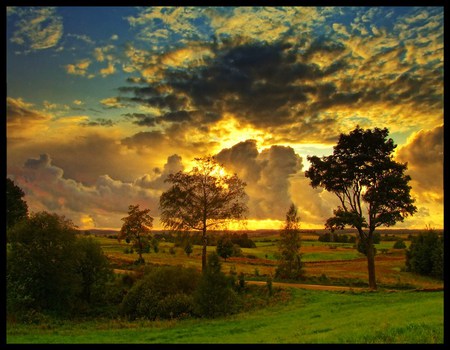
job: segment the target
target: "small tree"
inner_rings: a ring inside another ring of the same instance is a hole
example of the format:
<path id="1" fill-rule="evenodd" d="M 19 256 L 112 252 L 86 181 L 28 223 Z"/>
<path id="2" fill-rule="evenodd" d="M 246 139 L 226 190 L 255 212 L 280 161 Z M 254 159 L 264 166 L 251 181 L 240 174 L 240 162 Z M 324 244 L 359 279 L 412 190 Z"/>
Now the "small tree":
<path id="1" fill-rule="evenodd" d="M 297 215 L 297 209 L 293 203 L 292 203 L 286 215 L 286 221 L 284 229 L 280 232 L 279 249 L 279 260 L 275 275 L 277 277 L 292 279 L 299 279 L 302 275 L 302 270 L 301 255 L 299 252 L 301 245 L 301 240 L 299 234 L 299 221 L 300 219 Z"/>
<path id="2" fill-rule="evenodd" d="M 396 240 L 393 246 L 394 249 L 405 249 L 406 247 L 406 245 L 404 241 L 402 241 L 404 240 L 400 238 Z"/>
<path id="3" fill-rule="evenodd" d="M 103 288 L 106 283 L 113 273 L 108 260 L 103 252 L 99 243 L 92 238 L 81 237 L 77 239 L 75 247 L 77 254 L 76 271 L 81 277 L 81 281 L 82 289 L 80 294 L 82 299 L 90 304 L 93 293 L 98 297 L 100 294 L 104 292 Z"/>
<path id="4" fill-rule="evenodd" d="M 433 230 L 429 230 L 419 234 L 418 236 L 413 236 L 409 249 L 406 250 L 406 269 L 408 271 L 441 279 L 443 279 L 443 268 L 444 264 L 443 247 L 444 242 L 443 237 L 441 237 Z"/>
<path id="5" fill-rule="evenodd" d="M 45 212 L 33 213 L 28 220 L 20 221 L 8 231 L 9 240 L 11 244 L 7 257 L 7 300 L 10 307 L 19 313 L 25 310 L 34 309 L 38 311 L 52 310 L 61 313 L 70 312 L 81 289 L 81 277 L 78 273 L 77 268 L 78 252 L 76 248 L 76 232 L 73 223 L 61 216 Z"/>
<path id="6" fill-rule="evenodd" d="M 233 288 L 233 279 L 226 276 L 221 270 L 221 264 L 218 256 L 216 252 L 211 252 L 208 256 L 207 265 L 194 296 L 195 309 L 197 314 L 204 317 L 211 317 L 211 318 L 237 312 L 239 300 Z"/>
<path id="7" fill-rule="evenodd" d="M 191 242 L 190 243 L 190 239 L 188 239 L 185 244 L 184 250 L 187 256 L 189 257 L 190 255 L 193 251 L 193 246 Z"/>
<path id="8" fill-rule="evenodd" d="M 202 231 L 202 271 L 206 270 L 207 236 L 207 230 L 224 224 L 230 220 L 242 220 L 248 208 L 245 203 L 246 195 L 244 189 L 246 184 L 238 178 L 236 174 L 230 176 L 225 174 L 224 170 L 216 161 L 214 157 L 209 156 L 202 158 L 195 158 L 197 165 L 189 173 L 180 172 L 169 175 L 166 181 L 172 184 L 171 188 L 162 194 L 160 198 L 161 221 L 165 227 L 175 230 L 191 230 Z"/>
<path id="9" fill-rule="evenodd" d="M 361 248 L 365 251 L 367 258 L 369 285 L 370 289 L 376 289 L 374 239 L 374 232 L 378 226 L 393 226 L 397 222 L 401 222 L 409 215 L 413 215 L 417 209 L 413 204 L 408 183 L 411 179 L 405 172 L 408 164 L 394 162 L 392 153 L 396 147 L 392 139 L 387 139 L 388 129 L 381 129 L 365 130 L 358 127 L 347 135 L 341 134 L 332 155 L 320 158 L 316 156 L 307 156 L 312 166 L 305 172 L 305 176 L 311 180 L 311 186 L 315 188 L 320 186 L 333 193 L 338 197 L 340 204 L 334 212 L 334 216 L 328 219 L 325 226 L 331 230 L 343 228 L 349 226 L 357 229 Z"/>
<path id="10" fill-rule="evenodd" d="M 139 210 L 139 205 L 130 205 L 127 217 L 122 218 L 123 224 L 119 233 L 118 238 L 119 241 L 124 238 L 135 243 L 137 251 L 139 255 L 138 263 L 143 263 L 144 261 L 142 254 L 144 246 L 144 241 L 146 241 L 153 225 L 153 216 L 152 218 L 149 213 L 151 211 L 148 209 Z"/>
<path id="11" fill-rule="evenodd" d="M 15 185 L 13 180 L 6 178 L 6 198 L 7 196 L 6 208 L 7 214 L 6 221 L 7 229 L 13 226 L 22 219 L 27 218 L 28 214 L 28 207 L 26 202 L 22 198 L 26 195 L 21 188 Z"/>
<path id="12" fill-rule="evenodd" d="M 223 235 L 218 239 L 217 244 L 216 251 L 218 255 L 226 260 L 229 257 L 233 255 L 234 251 L 234 245 L 229 235 L 225 234 L 226 235 Z"/>

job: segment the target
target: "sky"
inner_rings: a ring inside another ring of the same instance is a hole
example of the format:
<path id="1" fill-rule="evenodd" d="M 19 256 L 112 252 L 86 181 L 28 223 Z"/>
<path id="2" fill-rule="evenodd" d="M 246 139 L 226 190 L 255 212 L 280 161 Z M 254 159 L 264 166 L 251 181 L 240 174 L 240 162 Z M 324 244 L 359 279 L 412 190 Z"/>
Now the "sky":
<path id="1" fill-rule="evenodd" d="M 119 229 L 131 203 L 150 209 L 155 228 L 159 229 L 159 197 L 170 185 L 164 181 L 168 174 L 191 169 L 195 157 L 214 155 L 229 173 L 235 173 L 248 184 L 248 229 L 281 228 L 291 202 L 298 207 L 301 229 L 321 229 L 339 203 L 335 195 L 320 188 L 313 189 L 304 174 L 309 166 L 307 155 L 331 155 L 341 133 L 349 133 L 358 125 L 363 128 L 386 128 L 397 146 L 394 155 L 396 161 L 408 163 L 407 174 L 411 176 L 411 194 L 419 211 L 393 228 L 443 228 L 443 123 L 444 7 L 73 7 L 6 7 L 6 55 L 7 93 L 6 100 L 7 174 L 24 192 L 30 212 L 46 211 L 64 215 L 82 229 Z"/>

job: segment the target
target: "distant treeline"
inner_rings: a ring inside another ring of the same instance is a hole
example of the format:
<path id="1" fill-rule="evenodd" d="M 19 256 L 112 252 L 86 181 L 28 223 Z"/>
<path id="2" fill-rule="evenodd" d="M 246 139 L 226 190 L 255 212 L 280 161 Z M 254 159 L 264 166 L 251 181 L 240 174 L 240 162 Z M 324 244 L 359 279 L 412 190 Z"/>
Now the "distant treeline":
<path id="1" fill-rule="evenodd" d="M 173 243 L 177 247 L 185 247 L 188 242 L 195 245 L 202 245 L 202 238 L 200 232 L 195 231 L 189 232 L 181 231 L 177 232 L 167 231 L 152 231 L 151 237 L 159 241 L 163 241 Z M 227 231 L 216 231 L 207 234 L 207 246 L 216 246 L 219 238 L 224 235 L 228 234 L 233 244 L 235 244 L 243 248 L 254 248 L 257 246 L 252 239 L 251 240 L 246 232 L 242 233 L 235 232 L 231 233 Z M 82 232 L 86 235 L 99 235 L 114 239 L 117 238 L 118 232 L 110 230 L 86 230 Z"/>

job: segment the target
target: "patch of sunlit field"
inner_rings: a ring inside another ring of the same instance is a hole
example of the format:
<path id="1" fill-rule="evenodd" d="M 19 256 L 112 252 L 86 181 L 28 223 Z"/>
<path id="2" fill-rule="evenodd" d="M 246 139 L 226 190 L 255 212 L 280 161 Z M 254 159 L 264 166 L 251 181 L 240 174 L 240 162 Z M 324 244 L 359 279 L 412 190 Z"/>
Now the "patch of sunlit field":
<path id="1" fill-rule="evenodd" d="M 303 240 L 301 250 L 303 266 L 305 277 L 310 280 L 317 280 L 324 284 L 341 284 L 358 283 L 362 286 L 367 283 L 368 277 L 366 257 L 355 249 L 353 243 L 337 243 Z M 405 249 L 393 249 L 393 241 L 383 241 L 375 245 L 378 251 L 375 260 L 377 282 L 383 286 L 394 288 L 443 288 L 443 282 L 430 278 L 405 271 Z M 247 279 L 265 279 L 269 276 L 274 277 L 277 265 L 278 246 L 276 239 L 265 239 L 256 241 L 256 248 L 241 248 L 242 256 L 238 257 L 230 257 L 222 261 L 222 270 L 226 273 L 244 274 Z M 146 263 L 161 265 L 179 265 L 185 267 L 193 267 L 201 271 L 202 258 L 202 247 L 198 245 L 193 245 L 193 251 L 188 257 L 182 247 L 175 247 L 173 243 L 167 242 L 160 242 L 157 254 L 153 251 L 143 254 Z M 137 268 L 133 263 L 138 257 L 137 253 L 125 254 L 126 249 L 130 249 L 131 245 L 113 238 L 101 237 L 96 237 L 117 272 Z M 207 253 L 215 251 L 216 246 L 207 246 Z M 411 242 L 405 242 L 408 246 Z"/>

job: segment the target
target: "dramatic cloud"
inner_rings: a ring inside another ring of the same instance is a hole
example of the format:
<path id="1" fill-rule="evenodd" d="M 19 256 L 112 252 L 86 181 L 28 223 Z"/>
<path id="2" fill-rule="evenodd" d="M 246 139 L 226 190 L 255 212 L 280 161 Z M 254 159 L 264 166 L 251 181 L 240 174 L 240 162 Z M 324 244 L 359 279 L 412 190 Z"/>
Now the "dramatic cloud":
<path id="1" fill-rule="evenodd" d="M 16 184 L 22 188 L 26 194 L 25 199 L 30 207 L 35 211 L 45 210 L 64 215 L 83 228 L 86 222 L 92 227 L 109 227 L 113 228 L 120 227 L 121 223 L 120 218 L 125 216 L 129 204 L 138 204 L 142 207 L 149 208 L 153 216 L 158 216 L 158 206 L 164 177 L 169 173 L 178 169 L 182 169 L 181 160 L 177 155 L 169 157 L 163 169 L 158 176 L 155 168 L 155 175 L 152 181 L 153 185 L 149 186 L 143 186 L 142 178 L 132 182 L 125 182 L 113 179 L 108 175 L 99 176 L 91 186 L 87 186 L 66 176 L 63 169 L 52 164 L 52 160 L 48 154 L 41 154 L 38 159 L 32 158 L 28 159 L 22 167 L 15 169 L 13 178 Z M 158 190 L 150 189 L 156 186 Z"/>
<path id="2" fill-rule="evenodd" d="M 135 180 L 134 184 L 140 186 L 144 188 L 148 188 L 152 189 L 166 191 L 171 185 L 165 182 L 169 174 L 174 174 L 185 169 L 182 163 L 182 158 L 176 154 L 172 155 L 173 156 L 168 157 L 167 162 L 164 166 L 162 170 L 158 167 L 153 169 L 153 175 L 146 174 L 139 179 Z"/>
<path id="3" fill-rule="evenodd" d="M 444 139 L 444 127 L 442 125 L 430 130 L 423 130 L 414 135 L 405 146 L 401 147 L 396 154 L 399 161 L 408 163 L 408 173 L 412 179 L 413 192 L 419 197 L 422 203 L 436 202 L 443 204 L 443 183 Z"/>
<path id="4" fill-rule="evenodd" d="M 216 155 L 217 160 L 224 165 L 225 168 L 236 173 L 241 179 L 247 183 L 246 191 L 249 196 L 249 219 L 268 219 L 283 220 L 287 209 L 292 201 L 290 194 L 290 178 L 302 169 L 302 163 L 301 159 L 294 151 L 291 147 L 279 146 L 275 145 L 260 152 L 258 151 L 254 140 L 247 140 L 247 141 L 239 143 L 228 149 L 224 149 Z"/>

